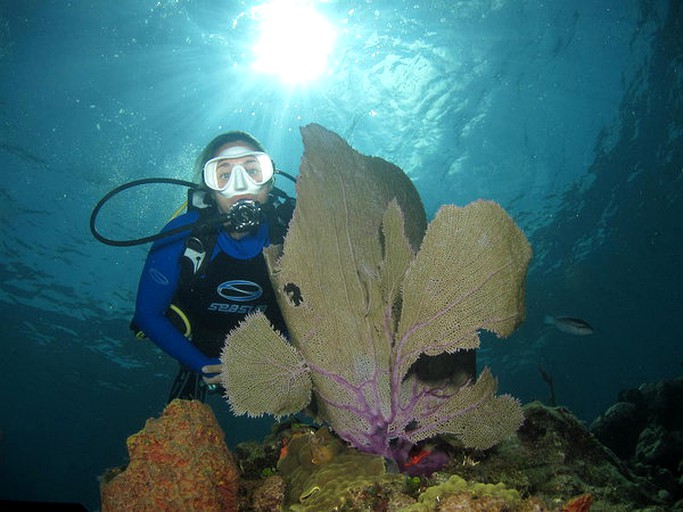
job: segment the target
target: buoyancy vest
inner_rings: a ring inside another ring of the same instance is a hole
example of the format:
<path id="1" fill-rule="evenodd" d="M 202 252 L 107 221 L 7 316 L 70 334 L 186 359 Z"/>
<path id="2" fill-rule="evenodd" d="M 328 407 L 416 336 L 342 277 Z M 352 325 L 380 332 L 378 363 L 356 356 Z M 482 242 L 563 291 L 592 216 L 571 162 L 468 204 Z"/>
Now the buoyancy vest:
<path id="1" fill-rule="evenodd" d="M 181 286 L 173 301 L 187 316 L 192 327 L 192 343 L 209 357 L 218 357 L 224 344 L 226 336 L 242 321 L 247 314 L 260 311 L 266 315 L 273 326 L 281 333 L 286 333 L 285 323 L 276 300 L 275 292 L 270 281 L 263 253 L 248 259 L 238 259 L 220 251 L 206 266 L 206 270 L 192 280 L 192 284 L 187 289 Z"/>
<path id="2" fill-rule="evenodd" d="M 215 210 L 209 205 L 199 207 L 200 219 L 185 241 L 185 251 L 181 257 L 179 286 L 167 314 L 172 323 L 198 348 L 209 357 L 218 357 L 228 334 L 251 312 L 263 311 L 274 328 L 286 336 L 286 326 L 279 308 L 262 252 L 249 259 L 236 258 L 220 250 L 215 251 L 219 234 L 217 228 L 209 229 L 203 226 L 202 219 L 215 214 Z M 273 244 L 282 244 L 295 207 L 295 200 L 283 193 L 276 196 L 271 196 L 268 203 L 262 209 L 269 231 L 268 240 Z M 131 321 L 131 328 L 140 340 L 146 335 Z"/>
<path id="3" fill-rule="evenodd" d="M 234 257 L 219 250 L 215 252 L 218 236 L 217 228 L 208 230 L 201 228 L 192 231 L 186 242 L 186 249 L 182 257 L 180 285 L 173 302 L 187 317 L 192 329 L 192 343 L 209 357 L 219 357 L 226 337 L 250 312 L 264 312 L 273 327 L 281 333 L 286 335 L 286 326 L 277 302 L 263 253 L 259 252 L 255 257 L 246 259 Z M 268 238 L 271 243 L 282 243 L 294 210 L 295 200 L 285 195 L 273 196 L 262 208 L 263 220 L 268 227 Z M 210 215 L 212 208 L 206 208 L 200 215 Z M 198 261 L 198 247 L 203 254 Z"/>

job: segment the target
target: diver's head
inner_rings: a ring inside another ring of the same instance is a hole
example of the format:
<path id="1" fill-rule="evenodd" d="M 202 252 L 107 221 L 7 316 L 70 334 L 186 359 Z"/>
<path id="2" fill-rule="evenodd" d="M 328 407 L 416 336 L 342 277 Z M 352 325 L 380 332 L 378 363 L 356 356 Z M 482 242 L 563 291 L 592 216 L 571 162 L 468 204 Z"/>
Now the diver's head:
<path id="1" fill-rule="evenodd" d="M 273 185 L 274 164 L 259 141 L 246 132 L 228 132 L 217 137 L 209 143 L 200 156 L 198 163 L 201 167 L 203 186 L 210 191 L 210 195 L 221 212 L 229 214 L 237 210 L 245 212 L 245 205 L 253 203 L 257 208 L 266 202 Z"/>

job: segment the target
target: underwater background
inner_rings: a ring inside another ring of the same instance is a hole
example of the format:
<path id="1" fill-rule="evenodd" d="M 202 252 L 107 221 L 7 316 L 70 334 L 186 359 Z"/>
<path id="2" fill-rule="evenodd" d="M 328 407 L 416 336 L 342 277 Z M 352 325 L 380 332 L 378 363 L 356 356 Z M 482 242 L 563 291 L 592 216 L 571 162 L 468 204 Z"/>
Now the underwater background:
<path id="1" fill-rule="evenodd" d="M 281 42 L 303 37 L 303 43 L 281 58 L 299 56 L 334 34 L 324 69 L 315 77 L 313 56 L 292 76 L 279 76 L 264 65 L 254 66 L 256 44 L 271 13 L 272 2 L 217 0 L 4 0 L 0 5 L 0 207 L 2 214 L 0 395 L 0 499 L 80 502 L 91 510 L 99 508 L 98 475 L 126 460 L 125 439 L 162 411 L 178 364 L 148 342 L 136 341 L 129 330 L 138 278 L 148 246 L 112 247 L 96 242 L 89 229 L 90 211 L 104 194 L 127 181 L 154 176 L 193 180 L 192 163 L 205 143 L 222 131 L 242 129 L 262 139 L 280 169 L 296 175 L 303 150 L 298 128 L 314 121 L 338 133 L 360 152 L 394 162 L 414 180 L 430 219 L 441 204 L 463 205 L 478 198 L 494 199 L 509 212 L 528 236 L 535 254 L 527 278 L 527 321 L 506 341 L 483 334 L 478 364 L 490 366 L 502 390 L 525 402 L 550 399 L 550 389 L 540 370 L 553 377 L 557 401 L 588 424 L 613 403 L 622 389 L 681 375 L 683 360 L 680 326 L 683 310 L 681 254 L 683 240 L 683 2 L 647 0 L 505 0 L 431 1 L 371 0 L 287 1 L 266 33 Z M 170 185 L 151 185 L 122 192 L 102 209 L 96 227 L 108 237 L 121 240 L 155 234 L 182 203 L 187 189 Z M 209 400 L 225 429 L 229 446 L 267 434 L 270 419 L 234 418 L 220 396 Z M 573 336 L 543 322 L 547 315 L 579 317 L 595 328 L 590 336 Z M 278 185 L 293 195 L 293 185 L 280 177 Z M 324 19 L 304 20 L 313 8 Z"/>

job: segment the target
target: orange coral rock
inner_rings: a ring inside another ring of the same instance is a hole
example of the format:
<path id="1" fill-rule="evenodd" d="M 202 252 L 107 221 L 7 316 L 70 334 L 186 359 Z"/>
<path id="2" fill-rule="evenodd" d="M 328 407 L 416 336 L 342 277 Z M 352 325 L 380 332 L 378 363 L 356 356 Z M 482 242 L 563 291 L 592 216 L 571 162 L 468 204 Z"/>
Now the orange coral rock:
<path id="1" fill-rule="evenodd" d="M 578 496 L 571 499 L 561 507 L 561 512 L 589 512 L 593 499 L 592 494 L 584 494 L 579 496 Z"/>
<path id="2" fill-rule="evenodd" d="M 176 399 L 169 404 L 158 419 L 148 419 L 143 430 L 129 437 L 127 441 L 130 462 L 126 469 L 101 486 L 102 512 L 135 511 L 177 511 L 236 512 L 239 477 L 238 470 L 224 440 L 224 435 L 211 409 L 200 402 Z"/>

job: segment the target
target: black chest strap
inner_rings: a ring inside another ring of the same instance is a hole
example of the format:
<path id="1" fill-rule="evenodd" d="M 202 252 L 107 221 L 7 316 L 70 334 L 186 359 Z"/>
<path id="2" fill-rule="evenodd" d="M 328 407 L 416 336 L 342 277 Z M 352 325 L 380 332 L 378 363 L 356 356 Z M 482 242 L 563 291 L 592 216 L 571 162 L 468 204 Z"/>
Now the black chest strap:
<path id="1" fill-rule="evenodd" d="M 214 226 L 212 229 L 195 228 L 185 242 L 185 249 L 180 261 L 181 268 L 180 277 L 180 289 L 185 290 L 192 289 L 196 278 L 204 273 L 211 259 L 212 254 L 218 238 L 218 228 Z"/>

